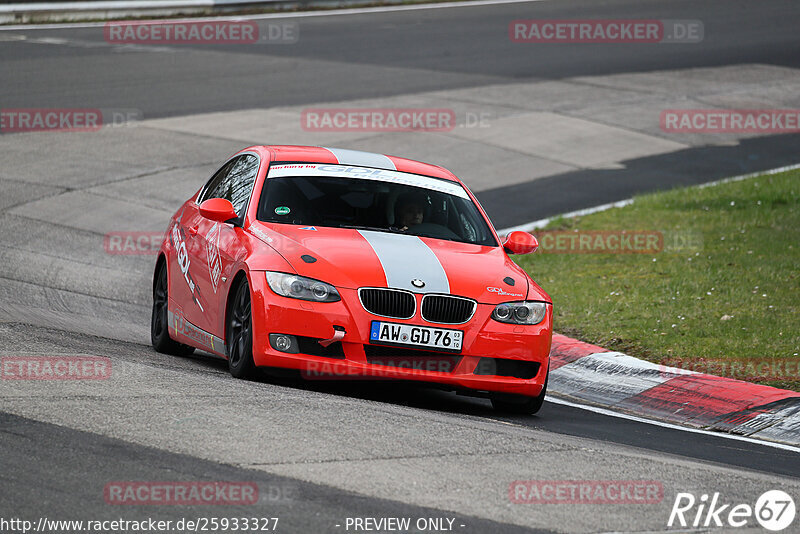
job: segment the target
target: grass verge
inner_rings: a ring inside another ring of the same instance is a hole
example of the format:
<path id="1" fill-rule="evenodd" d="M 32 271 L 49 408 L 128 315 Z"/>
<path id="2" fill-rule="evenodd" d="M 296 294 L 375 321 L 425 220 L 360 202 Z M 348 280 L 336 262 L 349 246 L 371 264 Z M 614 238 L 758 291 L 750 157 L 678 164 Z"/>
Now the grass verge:
<path id="1" fill-rule="evenodd" d="M 542 245 L 536 253 L 517 260 L 554 299 L 555 331 L 657 363 L 800 391 L 800 170 L 711 186 L 684 188 L 636 197 L 632 205 L 572 219 L 556 219 L 542 232 L 534 231 Z M 637 239 L 640 246 L 636 252 L 609 253 L 621 240 L 633 249 Z"/>

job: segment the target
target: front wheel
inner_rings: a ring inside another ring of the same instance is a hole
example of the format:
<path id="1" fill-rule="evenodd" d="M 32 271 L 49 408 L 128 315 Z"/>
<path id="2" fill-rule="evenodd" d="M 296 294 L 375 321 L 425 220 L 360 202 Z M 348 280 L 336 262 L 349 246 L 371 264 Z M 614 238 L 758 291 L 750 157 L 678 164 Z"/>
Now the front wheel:
<path id="1" fill-rule="evenodd" d="M 492 395 L 490 398 L 493 408 L 497 411 L 509 413 L 530 415 L 535 414 L 541 409 L 545 399 L 549 374 L 549 364 L 546 377 L 541 393 L 535 397 L 530 397 L 519 395 L 497 393 Z"/>
<path id="2" fill-rule="evenodd" d="M 192 354 L 195 350 L 193 347 L 176 342 L 169 336 L 168 317 L 168 292 L 167 269 L 166 263 L 163 260 L 158 267 L 154 278 L 153 293 L 153 305 L 151 317 L 151 342 L 156 351 L 163 353 L 181 356 L 187 356 Z"/>
<path id="3" fill-rule="evenodd" d="M 243 279 L 236 290 L 234 299 L 228 315 L 227 338 L 226 344 L 229 370 L 232 376 L 244 379 L 254 377 L 257 369 L 254 363 L 252 351 L 252 319 L 249 286 L 246 279 Z"/>

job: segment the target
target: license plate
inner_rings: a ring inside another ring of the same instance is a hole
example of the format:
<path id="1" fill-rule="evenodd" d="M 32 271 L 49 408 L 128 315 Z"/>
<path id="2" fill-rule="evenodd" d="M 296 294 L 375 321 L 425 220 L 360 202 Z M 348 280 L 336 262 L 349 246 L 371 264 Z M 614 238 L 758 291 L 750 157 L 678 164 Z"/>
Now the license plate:
<path id="1" fill-rule="evenodd" d="M 378 321 L 372 321 L 371 325 L 370 342 L 374 344 L 389 344 L 431 348 L 444 351 L 458 352 L 462 349 L 463 331 L 455 330 Z"/>

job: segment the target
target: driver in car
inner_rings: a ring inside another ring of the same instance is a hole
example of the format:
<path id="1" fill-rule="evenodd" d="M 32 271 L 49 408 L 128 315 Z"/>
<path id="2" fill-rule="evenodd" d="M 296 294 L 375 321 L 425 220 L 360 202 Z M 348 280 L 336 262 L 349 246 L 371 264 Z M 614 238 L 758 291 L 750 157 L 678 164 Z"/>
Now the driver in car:
<path id="1" fill-rule="evenodd" d="M 423 223 L 424 215 L 425 198 L 421 195 L 407 195 L 398 199 L 397 221 L 398 225 L 402 231 L 406 231 L 412 226 Z"/>

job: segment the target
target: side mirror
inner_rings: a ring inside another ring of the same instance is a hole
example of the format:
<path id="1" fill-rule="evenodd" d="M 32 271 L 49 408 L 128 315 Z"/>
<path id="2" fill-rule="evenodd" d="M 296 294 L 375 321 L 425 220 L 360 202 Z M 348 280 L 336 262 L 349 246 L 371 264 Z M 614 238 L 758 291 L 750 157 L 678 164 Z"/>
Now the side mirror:
<path id="1" fill-rule="evenodd" d="M 535 236 L 527 232 L 519 231 L 514 231 L 509 234 L 503 242 L 503 246 L 505 251 L 510 254 L 528 254 L 533 252 L 538 248 L 539 244 Z"/>
<path id="2" fill-rule="evenodd" d="M 225 222 L 231 219 L 236 219 L 237 215 L 230 201 L 226 199 L 218 198 L 211 198 L 201 203 L 199 207 L 200 214 L 204 217 L 219 222 Z"/>

